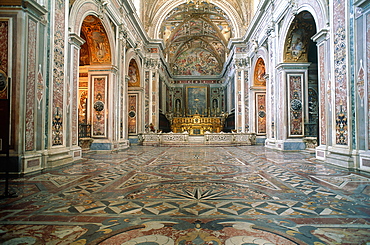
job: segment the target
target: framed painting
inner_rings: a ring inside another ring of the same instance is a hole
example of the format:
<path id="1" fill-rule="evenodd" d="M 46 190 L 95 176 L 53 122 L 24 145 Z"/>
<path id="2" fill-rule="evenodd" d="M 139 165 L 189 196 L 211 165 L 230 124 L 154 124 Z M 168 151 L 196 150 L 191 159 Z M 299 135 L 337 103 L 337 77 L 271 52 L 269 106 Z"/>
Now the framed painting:
<path id="1" fill-rule="evenodd" d="M 188 115 L 194 115 L 196 114 L 205 115 L 207 114 L 208 104 L 208 87 L 206 86 L 187 86 L 186 89 L 186 111 Z"/>

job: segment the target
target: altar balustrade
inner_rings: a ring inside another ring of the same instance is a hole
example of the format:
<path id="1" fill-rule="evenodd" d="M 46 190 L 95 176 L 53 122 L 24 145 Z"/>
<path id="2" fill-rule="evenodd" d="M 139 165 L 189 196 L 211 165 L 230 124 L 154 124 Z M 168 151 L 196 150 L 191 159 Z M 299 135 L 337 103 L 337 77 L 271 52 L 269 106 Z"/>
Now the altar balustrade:
<path id="1" fill-rule="evenodd" d="M 220 145 L 224 146 L 241 145 L 256 145 L 256 133 L 222 133 L 224 132 L 217 133 L 213 133 L 206 131 L 203 136 L 196 137 L 197 141 L 192 143 L 192 136 L 190 136 L 188 132 L 178 133 L 172 133 L 174 132 L 166 133 L 157 133 L 151 132 L 139 134 L 139 143 L 146 146 L 177 145 L 182 145 L 180 146 L 197 144 L 206 145 Z M 199 137 L 203 137 L 202 141 L 198 141 Z"/>

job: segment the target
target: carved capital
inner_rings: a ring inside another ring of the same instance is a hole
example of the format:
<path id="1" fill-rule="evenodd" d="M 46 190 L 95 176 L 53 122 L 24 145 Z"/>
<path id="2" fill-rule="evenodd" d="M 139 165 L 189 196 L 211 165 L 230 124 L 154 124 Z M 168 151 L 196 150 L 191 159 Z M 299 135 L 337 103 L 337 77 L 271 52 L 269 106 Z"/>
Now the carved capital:
<path id="1" fill-rule="evenodd" d="M 159 59 L 149 58 L 145 60 L 145 67 L 148 69 L 158 69 L 160 67 L 160 63 Z"/>
<path id="2" fill-rule="evenodd" d="M 246 58 L 239 58 L 235 59 L 235 65 L 237 69 L 241 69 L 249 67 L 249 60 Z"/>

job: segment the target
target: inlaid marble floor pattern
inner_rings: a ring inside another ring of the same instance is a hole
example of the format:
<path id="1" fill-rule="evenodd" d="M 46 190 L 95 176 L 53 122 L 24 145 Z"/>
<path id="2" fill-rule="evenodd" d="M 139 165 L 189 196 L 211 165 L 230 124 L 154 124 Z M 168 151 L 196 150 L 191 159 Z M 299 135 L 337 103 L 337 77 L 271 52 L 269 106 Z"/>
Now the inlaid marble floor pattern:
<path id="1" fill-rule="evenodd" d="M 11 190 L 17 193 L 18 197 L 0 199 L 0 244 L 138 244 L 142 245 L 187 244 L 229 245 L 266 244 L 370 244 L 370 176 L 365 173 L 351 172 L 317 160 L 309 152 L 282 152 L 270 150 L 260 146 L 226 147 L 153 147 L 134 146 L 124 151 L 112 153 L 85 153 L 82 160 L 68 166 L 39 174 L 10 180 Z M 4 181 L 1 181 L 1 192 L 4 193 Z"/>

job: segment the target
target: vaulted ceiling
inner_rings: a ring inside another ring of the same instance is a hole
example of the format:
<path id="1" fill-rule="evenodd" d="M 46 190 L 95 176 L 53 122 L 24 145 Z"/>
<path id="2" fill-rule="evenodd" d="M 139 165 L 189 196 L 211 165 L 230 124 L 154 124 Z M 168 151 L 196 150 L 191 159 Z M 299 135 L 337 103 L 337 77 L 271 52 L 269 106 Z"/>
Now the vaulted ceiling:
<path id="1" fill-rule="evenodd" d="M 191 0 L 144 0 L 141 5 L 141 17 L 145 28 L 151 38 L 162 39 L 165 44 L 165 52 L 170 70 L 173 76 L 218 76 L 221 72 L 229 51 L 227 47 L 230 38 L 241 37 L 246 29 L 251 18 L 251 14 L 253 6 L 251 1 L 241 0 L 205 0 L 201 1 Z"/>

